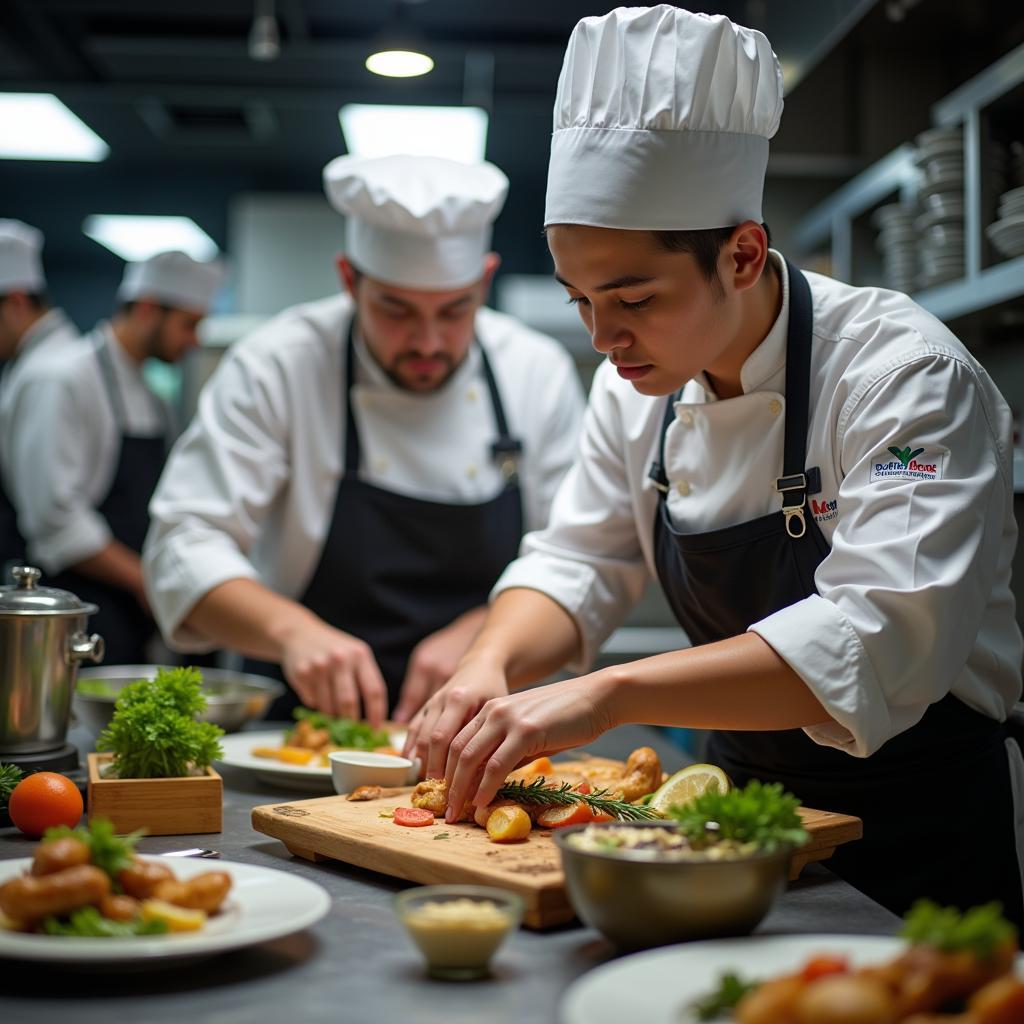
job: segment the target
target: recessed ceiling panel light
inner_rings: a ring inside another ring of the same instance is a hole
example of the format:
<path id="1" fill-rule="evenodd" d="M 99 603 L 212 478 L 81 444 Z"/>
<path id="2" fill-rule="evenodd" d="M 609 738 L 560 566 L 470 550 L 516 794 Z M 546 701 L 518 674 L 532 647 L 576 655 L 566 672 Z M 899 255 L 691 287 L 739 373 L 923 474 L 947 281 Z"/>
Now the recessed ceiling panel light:
<path id="1" fill-rule="evenodd" d="M 339 116 L 348 152 L 361 157 L 375 157 L 399 154 L 439 156 L 468 163 L 478 163 L 484 159 L 488 122 L 488 113 L 479 107 L 405 106 L 374 104 L 347 104 L 340 109 Z"/>
<path id="2" fill-rule="evenodd" d="M 217 244 L 191 218 L 180 216 L 148 216 L 101 214 L 87 217 L 82 227 L 85 234 L 127 261 L 141 261 L 160 252 L 175 250 L 183 251 L 194 259 L 203 261 L 213 259 L 218 253 Z"/>
<path id="3" fill-rule="evenodd" d="M 33 93 L 0 93 L 0 159 L 10 159 L 99 162 L 109 155 L 109 146 L 53 94 Z"/>
<path id="4" fill-rule="evenodd" d="M 370 71 L 380 76 L 403 78 L 421 76 L 433 70 L 434 62 L 430 56 L 416 51 L 395 49 L 397 50 L 383 50 L 372 54 L 366 58 L 365 67 Z"/>

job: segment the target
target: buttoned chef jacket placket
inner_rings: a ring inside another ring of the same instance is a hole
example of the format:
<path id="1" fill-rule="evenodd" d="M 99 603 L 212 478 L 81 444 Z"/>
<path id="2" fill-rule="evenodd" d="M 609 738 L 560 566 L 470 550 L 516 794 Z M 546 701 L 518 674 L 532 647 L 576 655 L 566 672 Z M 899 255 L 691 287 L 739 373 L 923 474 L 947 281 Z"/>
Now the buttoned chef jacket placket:
<path id="1" fill-rule="evenodd" d="M 105 518 L 114 539 L 139 554 L 149 526 L 148 505 L 162 472 L 169 448 L 171 428 L 163 405 L 153 396 L 165 425 L 164 432 L 154 435 L 140 435 L 129 432 L 127 414 L 105 338 L 98 334 L 94 351 L 99 365 L 106 395 L 119 430 L 119 455 L 111 486 L 97 510 Z M 70 569 L 53 578 L 52 585 L 72 591 L 82 600 L 97 604 L 100 610 L 90 619 L 89 628 L 103 636 L 106 649 L 104 661 L 109 665 L 147 663 L 146 645 L 155 632 L 155 626 L 134 595 L 126 590 Z"/>
<path id="2" fill-rule="evenodd" d="M 838 848 L 827 866 L 880 903 L 901 914 L 920 896 L 964 908 L 998 898 L 1017 925 L 1024 924 L 1020 870 L 1015 845 L 1011 781 L 1002 725 L 949 695 L 931 706 L 919 723 L 888 741 L 869 758 L 858 758 L 812 741 L 802 729 L 770 731 L 718 731 L 710 735 L 707 757 L 741 786 L 753 778 L 781 782 L 807 806 L 856 815 L 864 821 L 864 838 Z M 785 434 L 783 476 L 775 483 L 782 496 L 782 511 L 729 527 L 691 535 L 675 529 L 666 501 L 665 435 L 673 417 L 674 395 L 669 398 L 662 427 L 659 456 L 650 471 L 660 493 L 654 529 L 655 562 L 660 583 L 677 618 L 695 646 L 742 634 L 754 623 L 817 592 L 813 575 L 830 548 L 806 506 L 808 494 L 817 493 L 818 468 L 806 468 L 812 313 L 810 288 L 801 271 L 787 263 L 791 293 L 787 342 Z"/>
<path id="3" fill-rule="evenodd" d="M 498 435 L 490 450 L 505 475 L 506 485 L 494 499 L 478 504 L 443 503 L 406 496 L 367 483 L 359 478 L 361 447 L 353 410 L 354 360 L 354 318 L 350 322 L 345 355 L 346 442 L 344 472 L 339 482 L 331 522 L 317 568 L 299 603 L 336 628 L 364 640 L 371 648 L 387 685 L 391 708 L 396 704 L 412 651 L 416 644 L 471 609 L 486 604 L 491 587 L 517 553 L 523 530 L 522 502 L 515 466 L 522 444 L 510 435 L 497 383 L 483 345 L 478 345 Z M 299 699 L 290 691 L 272 707 L 269 717 L 288 717 Z M 247 660 L 248 669 L 282 677 L 278 667 Z"/>

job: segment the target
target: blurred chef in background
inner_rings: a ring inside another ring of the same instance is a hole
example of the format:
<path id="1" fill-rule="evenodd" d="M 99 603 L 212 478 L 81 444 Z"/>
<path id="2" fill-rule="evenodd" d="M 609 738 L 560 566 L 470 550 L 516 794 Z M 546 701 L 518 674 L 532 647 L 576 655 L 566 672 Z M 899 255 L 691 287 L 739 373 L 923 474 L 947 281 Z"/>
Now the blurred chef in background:
<path id="1" fill-rule="evenodd" d="M 147 662 L 146 649 L 155 629 L 143 587 L 140 554 L 148 523 L 147 508 L 174 435 L 171 409 L 146 385 L 142 371 L 147 358 L 174 364 L 198 344 L 197 327 L 209 309 L 224 276 L 221 264 L 197 262 L 183 252 L 165 252 L 126 267 L 111 320 L 99 324 L 78 346 L 58 359 L 36 360 L 18 376 L 18 417 L 5 429 L 4 446 L 9 491 L 27 546 L 29 559 L 51 577 L 48 581 L 100 606 L 89 626 L 104 637 L 108 665 Z"/>
<path id="2" fill-rule="evenodd" d="M 26 560 L 25 542 L 17 526 L 15 509 L 8 496 L 5 481 L 7 470 L 6 443 L 11 435 L 11 426 L 20 414 L 17 380 L 29 364 L 60 347 L 61 343 L 77 340 L 79 331 L 63 311 L 50 306 L 41 258 L 43 235 L 39 230 L 18 220 L 2 219 L 0 223 L 0 584 L 8 582 L 8 566 Z"/>
<path id="3" fill-rule="evenodd" d="M 337 260 L 344 293 L 287 310 L 232 348 L 201 395 L 197 416 L 173 452 L 151 507 L 152 525 L 143 555 L 149 596 L 167 642 L 183 651 L 225 646 L 278 667 L 293 690 L 270 712 L 274 718 L 300 702 L 339 715 L 408 719 L 448 677 L 480 627 L 489 590 L 519 546 L 522 533 L 545 524 L 555 489 L 574 456 L 584 399 L 572 361 L 560 344 L 483 305 L 500 258 L 489 250 L 491 227 L 505 200 L 508 181 L 496 167 L 417 157 L 345 158 L 332 160 L 323 173 L 328 198 L 347 218 L 345 255 Z"/>

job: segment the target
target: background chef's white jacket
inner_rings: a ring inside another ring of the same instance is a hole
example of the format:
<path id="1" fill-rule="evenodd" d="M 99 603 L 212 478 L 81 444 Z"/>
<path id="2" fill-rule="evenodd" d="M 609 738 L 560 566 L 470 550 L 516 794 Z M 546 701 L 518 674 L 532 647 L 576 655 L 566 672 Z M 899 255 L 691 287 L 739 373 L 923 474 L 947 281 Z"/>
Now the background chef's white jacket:
<path id="1" fill-rule="evenodd" d="M 277 592 L 298 599 L 315 571 L 331 520 L 344 453 L 344 345 L 353 308 L 349 297 L 340 295 L 289 309 L 231 348 L 202 393 L 196 417 L 174 449 L 150 507 L 151 526 L 144 550 L 144 568 L 150 600 L 165 639 L 182 651 L 210 648 L 209 639 L 180 625 L 197 601 L 217 585 L 234 578 L 257 578 Z M 476 346 L 442 388 L 425 396 L 395 387 L 357 339 L 353 409 L 362 447 L 360 478 L 388 491 L 441 502 L 480 503 L 495 498 L 505 481 L 488 451 L 497 434 L 492 406 Z M 524 451 L 519 467 L 526 530 L 544 525 L 553 496 L 576 451 L 584 400 L 572 360 L 560 344 L 486 307 L 478 312 L 475 333 L 487 352 L 502 397 L 510 432 L 522 440 Z"/>
<path id="2" fill-rule="evenodd" d="M 29 557 L 48 574 L 54 574 L 100 552 L 111 540 L 109 525 L 97 509 L 110 490 L 120 453 L 120 430 L 109 399 L 95 349 L 104 345 L 110 354 L 130 433 L 146 436 L 164 432 L 171 412 L 148 388 L 140 370 L 103 323 L 89 335 L 60 350 L 60 358 L 40 357 L 20 370 L 17 385 L 17 415 L 3 431 L 3 459 L 6 487 L 18 513 L 18 526 L 26 540 Z"/>
<path id="3" fill-rule="evenodd" d="M 919 720 L 928 706 L 950 692 L 981 713 L 1002 721 L 1020 694 L 1022 644 L 1009 583 L 1017 532 L 1013 513 L 1011 413 L 987 374 L 944 326 L 905 296 L 892 291 L 851 287 L 816 274 L 807 274 L 814 300 L 807 466 L 821 468 L 822 490 L 807 503 L 832 549 L 815 572 L 817 593 L 752 625 L 808 685 L 835 721 L 805 730 L 813 740 L 864 757 Z M 575 618 L 584 641 L 584 665 L 637 599 L 649 574 L 654 574 L 653 529 L 658 494 L 646 475 L 656 450 L 666 399 L 641 396 L 606 363 L 595 376 L 578 458 L 556 497 L 548 529 L 524 538 L 522 556 L 507 569 L 493 591 L 525 586 L 549 594 Z M 698 533 L 738 524 L 781 509 L 774 483 L 782 474 L 788 286 L 780 256 L 772 252 L 784 278 L 783 306 L 776 324 L 741 369 L 742 395 L 719 402 L 702 376 L 685 385 L 666 438 L 669 513 L 678 530 Z M 917 452 L 917 464 L 936 467 L 913 476 L 887 449 Z M 742 587 L 744 580 L 722 580 L 723 587 Z"/>
<path id="4" fill-rule="evenodd" d="M 20 339 L 13 357 L 0 370 L 0 427 L 4 429 L 16 414 L 16 407 L 18 391 L 18 380 L 35 361 L 59 351 L 63 344 L 78 341 L 80 337 L 79 331 L 62 309 L 52 308 L 42 315 Z M 3 429 L 0 438 L 7 436 L 7 430 Z"/>

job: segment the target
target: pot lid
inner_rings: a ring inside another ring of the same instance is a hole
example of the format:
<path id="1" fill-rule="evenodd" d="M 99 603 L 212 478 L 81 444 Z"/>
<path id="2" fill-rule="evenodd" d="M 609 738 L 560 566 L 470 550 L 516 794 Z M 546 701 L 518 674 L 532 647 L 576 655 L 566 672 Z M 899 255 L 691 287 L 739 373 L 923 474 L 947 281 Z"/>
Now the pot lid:
<path id="1" fill-rule="evenodd" d="M 37 586 L 42 574 L 38 568 L 27 566 L 14 566 L 10 571 L 15 583 L 0 587 L 0 617 L 7 614 L 20 615 L 90 615 L 99 610 L 96 605 L 83 602 L 74 594 L 64 590 Z"/>

